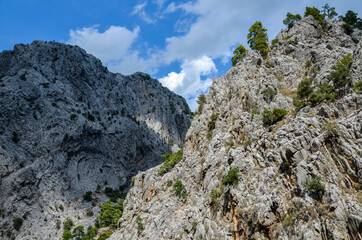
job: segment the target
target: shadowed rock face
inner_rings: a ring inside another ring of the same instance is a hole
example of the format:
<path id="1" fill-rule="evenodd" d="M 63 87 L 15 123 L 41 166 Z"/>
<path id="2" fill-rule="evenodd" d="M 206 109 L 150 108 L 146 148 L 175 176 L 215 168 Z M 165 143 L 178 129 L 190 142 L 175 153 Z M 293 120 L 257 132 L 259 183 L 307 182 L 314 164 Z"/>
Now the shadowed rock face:
<path id="1" fill-rule="evenodd" d="M 350 54 L 354 57 L 350 70 L 353 84 L 362 80 L 362 32 L 357 30 L 351 35 L 346 35 L 341 27 L 341 22 L 328 19 L 326 31 L 311 17 L 307 17 L 289 29 L 282 30 L 277 36 L 278 41 L 272 48 L 266 60 L 257 53 L 249 51 L 244 60 L 230 69 L 228 73 L 213 82 L 201 112 L 194 117 L 187 134 L 183 160 L 162 177 L 158 173 L 159 166 L 138 174 L 125 202 L 125 210 L 120 222 L 120 228 L 109 239 L 355 239 L 360 239 L 362 228 L 362 169 L 361 141 L 362 113 L 362 95 L 350 90 L 342 98 L 323 102 L 314 106 L 307 106 L 296 112 L 293 102 L 298 85 L 305 77 L 314 78 L 313 86 L 327 82 L 333 66 L 343 55 Z M 269 126 L 264 125 L 261 113 L 266 109 L 273 110 L 275 108 L 286 109 L 289 113 L 283 120 Z M 172 191 L 169 183 L 180 179 L 187 191 L 187 200 L 180 198 Z M 222 185 L 223 179 L 231 168 L 238 168 L 238 182 L 234 185 Z M 140 233 L 137 229 L 137 216 L 142 219 L 145 229 Z M 210 122 L 216 115 L 215 128 L 210 135 Z M 268 88 L 277 91 L 275 95 L 266 95 Z M 314 177 L 314 185 L 310 183 Z"/>
<path id="2" fill-rule="evenodd" d="M 78 47 L 52 42 L 35 41 L 30 45 L 16 45 L 13 51 L 0 52 L 0 219 L 1 239 L 7 239 L 6 229 L 13 230 L 13 219 L 20 217 L 26 218 L 19 232 L 12 230 L 17 239 L 59 239 L 63 231 L 56 228 L 56 220 L 64 220 L 67 216 L 84 225 L 94 222 L 94 218 L 84 218 L 87 209 L 98 212 L 98 202 L 108 200 L 103 194 L 94 194 L 94 205 L 81 200 L 85 192 L 108 187 L 127 190 L 132 176 L 162 162 L 161 155 L 171 150 L 167 140 L 173 139 L 175 145 L 182 145 L 190 122 L 190 111 L 185 100 L 162 86 L 158 81 L 143 73 L 138 73 L 128 76 L 112 73 L 102 66 L 101 62 Z M 59 210 L 60 204 L 65 209 Z"/>

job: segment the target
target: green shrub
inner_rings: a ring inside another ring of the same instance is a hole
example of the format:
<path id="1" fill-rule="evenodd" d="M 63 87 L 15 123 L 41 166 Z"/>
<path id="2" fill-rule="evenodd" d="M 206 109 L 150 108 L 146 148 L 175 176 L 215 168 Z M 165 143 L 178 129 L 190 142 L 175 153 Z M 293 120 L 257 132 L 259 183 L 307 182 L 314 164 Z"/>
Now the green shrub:
<path id="1" fill-rule="evenodd" d="M 117 226 L 118 220 L 122 217 L 123 211 L 123 205 L 124 199 L 122 199 L 116 204 L 112 204 L 111 202 L 107 202 L 100 205 L 101 209 L 100 215 L 96 218 L 100 220 L 100 226 L 105 227 L 116 228 Z"/>
<path id="2" fill-rule="evenodd" d="M 63 228 L 64 230 L 68 230 L 70 231 L 74 225 L 73 221 L 71 220 L 73 219 L 67 218 L 63 224 Z"/>
<path id="3" fill-rule="evenodd" d="M 72 238 L 72 235 L 70 230 L 64 230 L 62 237 L 63 240 L 68 240 Z"/>
<path id="4" fill-rule="evenodd" d="M 347 88 L 351 87 L 352 83 L 352 79 L 350 73 L 350 68 L 352 64 L 353 60 L 353 58 L 351 54 L 347 54 L 342 57 L 332 68 L 333 71 L 329 74 L 328 79 L 333 82 L 333 86 L 335 91 L 337 91 L 338 96 L 343 96 L 346 92 Z"/>
<path id="5" fill-rule="evenodd" d="M 84 230 L 84 226 L 78 226 L 74 228 L 73 231 L 72 238 L 79 239 L 79 240 L 83 239 L 84 235 L 85 235 Z"/>
<path id="6" fill-rule="evenodd" d="M 86 213 L 86 215 L 90 217 L 94 215 L 93 211 L 92 210 L 88 210 Z"/>
<path id="7" fill-rule="evenodd" d="M 311 62 L 309 59 L 308 61 L 306 61 L 305 67 L 306 69 L 310 67 L 312 63 Z"/>
<path id="8" fill-rule="evenodd" d="M 326 16 L 325 14 L 321 14 L 319 9 L 318 9 L 314 7 L 306 7 L 306 11 L 305 12 L 304 17 L 306 17 L 310 15 L 313 16 L 314 19 L 317 20 L 322 27 L 324 30 L 326 26 L 325 16 Z"/>
<path id="9" fill-rule="evenodd" d="M 59 205 L 59 209 L 62 211 L 64 211 L 64 209 L 63 205 Z"/>
<path id="10" fill-rule="evenodd" d="M 324 194 L 325 188 L 324 184 L 320 182 L 322 180 L 320 176 L 313 176 L 312 175 L 311 180 L 306 181 L 305 186 L 307 189 L 309 193 L 311 193 L 312 196 L 318 199 L 320 199 L 323 194 Z"/>
<path id="11" fill-rule="evenodd" d="M 182 160 L 183 155 L 183 151 L 182 149 L 177 152 L 172 154 L 171 153 L 167 153 L 164 155 L 162 155 L 163 163 L 160 168 L 159 170 L 159 174 L 161 174 L 161 175 L 167 172 L 173 168 L 176 164 Z"/>
<path id="12" fill-rule="evenodd" d="M 178 180 L 174 183 L 172 191 L 170 192 L 174 192 L 177 196 L 182 198 L 185 199 L 187 198 L 187 191 L 185 187 L 180 180 Z"/>
<path id="13" fill-rule="evenodd" d="M 20 140 L 20 139 L 17 132 L 14 131 L 12 135 L 12 140 L 14 143 L 18 143 Z"/>
<path id="14" fill-rule="evenodd" d="M 212 189 L 214 190 L 211 190 L 210 194 L 211 200 L 211 204 L 213 207 L 217 207 L 218 206 L 220 202 L 219 198 L 222 194 L 221 192 L 216 189 Z"/>
<path id="15" fill-rule="evenodd" d="M 275 38 L 277 39 L 273 39 L 271 42 L 272 46 L 273 49 L 278 42 L 279 44 L 279 39 Z"/>
<path id="16" fill-rule="evenodd" d="M 241 176 L 236 173 L 239 171 L 237 168 L 233 168 L 229 170 L 227 175 L 223 178 L 222 183 L 224 185 L 236 185 L 238 182 L 238 178 Z"/>
<path id="17" fill-rule="evenodd" d="M 264 98 L 267 102 L 272 101 L 275 96 L 277 95 L 277 91 L 271 88 L 266 88 L 266 89 L 262 91 L 262 93 L 264 97 Z"/>
<path id="18" fill-rule="evenodd" d="M 88 120 L 93 121 L 95 120 L 95 118 L 92 114 L 88 112 L 87 116 Z"/>
<path id="19" fill-rule="evenodd" d="M 262 114 L 263 116 L 263 123 L 266 125 L 270 125 L 274 124 L 279 121 L 282 120 L 285 115 L 287 115 L 288 112 L 286 110 L 277 108 L 274 108 L 273 111 L 272 111 L 265 109 L 264 110 Z"/>
<path id="20" fill-rule="evenodd" d="M 337 137 L 341 135 L 341 133 L 339 125 L 331 121 L 329 122 L 327 122 L 323 123 L 324 128 L 327 136 L 330 137 Z"/>
<path id="21" fill-rule="evenodd" d="M 106 187 L 105 190 L 105 195 L 110 198 L 110 201 L 115 203 L 120 198 L 122 198 L 122 193 L 120 193 L 120 191 L 116 189 L 113 190 L 111 187 Z"/>
<path id="22" fill-rule="evenodd" d="M 26 74 L 25 73 L 21 75 L 20 78 L 21 80 L 26 81 Z"/>
<path id="23" fill-rule="evenodd" d="M 56 220 L 56 228 L 59 229 L 61 228 L 61 222 L 58 218 L 58 220 Z"/>
<path id="24" fill-rule="evenodd" d="M 211 139 L 213 131 L 215 128 L 216 120 L 219 115 L 219 113 L 213 113 L 210 118 L 210 121 L 208 121 L 208 128 L 209 130 L 206 137 L 208 138 L 206 139 Z"/>
<path id="25" fill-rule="evenodd" d="M 174 144 L 174 140 L 170 138 L 168 141 L 169 146 L 173 146 Z"/>
<path id="26" fill-rule="evenodd" d="M 75 120 L 77 116 L 78 115 L 74 113 L 70 115 L 70 119 L 73 120 Z"/>
<path id="27" fill-rule="evenodd" d="M 171 187 L 173 183 L 173 181 L 172 180 L 168 180 L 166 184 L 167 184 L 168 187 Z"/>
<path id="28" fill-rule="evenodd" d="M 362 80 L 358 81 L 353 87 L 353 88 L 356 92 L 357 94 L 362 93 Z"/>
<path id="29" fill-rule="evenodd" d="M 139 236 L 143 231 L 145 228 L 144 223 L 143 225 L 142 218 L 139 216 L 138 215 L 136 219 L 137 225 L 137 232 Z"/>
<path id="30" fill-rule="evenodd" d="M 297 39 L 299 38 L 295 37 L 294 40 L 290 40 L 289 39 L 288 44 L 290 44 L 294 46 L 298 45 L 299 40 Z"/>
<path id="31" fill-rule="evenodd" d="M 231 59 L 233 67 L 235 65 L 245 57 L 247 51 L 245 47 L 243 45 L 239 45 L 233 52 L 234 56 Z"/>
<path id="32" fill-rule="evenodd" d="M 106 231 L 99 236 L 97 240 L 105 240 L 109 238 L 113 233 L 113 231 L 112 230 L 108 230 Z"/>
<path id="33" fill-rule="evenodd" d="M 329 85 L 325 83 L 325 84 L 318 85 L 317 88 L 318 90 L 312 92 L 312 93 L 309 98 L 309 102 L 314 106 L 321 102 L 325 100 L 334 99 L 335 97 L 334 89 L 333 86 Z"/>
<path id="34" fill-rule="evenodd" d="M 23 219 L 21 218 L 15 218 L 13 221 L 13 225 L 14 229 L 17 229 L 15 230 L 19 231 L 23 223 Z"/>
<path id="35" fill-rule="evenodd" d="M 84 200 L 89 202 L 92 201 L 92 193 L 93 192 L 90 191 L 86 192 L 83 196 L 83 198 Z"/>
<path id="36" fill-rule="evenodd" d="M 130 186 L 133 187 L 134 186 L 135 178 L 137 176 L 133 176 L 131 180 L 131 182 Z"/>
<path id="37" fill-rule="evenodd" d="M 274 62 L 268 61 L 266 61 L 265 64 L 266 67 L 269 68 L 274 68 L 275 66 Z"/>
<path id="38" fill-rule="evenodd" d="M 289 27 L 287 28 L 292 28 L 296 22 L 300 21 L 303 18 L 298 14 L 296 14 L 294 15 L 289 12 L 288 12 L 285 19 L 283 20 L 283 24 L 287 25 Z"/>
<path id="39" fill-rule="evenodd" d="M 267 41 L 268 43 L 267 29 L 263 27 L 261 22 L 257 21 L 250 27 L 249 32 L 247 36 L 248 41 L 247 42 L 250 46 L 250 48 L 254 50 L 259 51 L 261 55 L 265 58 L 269 52 L 268 45 Z"/>
<path id="40" fill-rule="evenodd" d="M 81 239 L 84 240 L 95 240 L 93 239 L 97 236 L 98 230 L 98 228 L 96 227 L 89 226 L 88 225 L 87 232 L 83 238 Z"/>

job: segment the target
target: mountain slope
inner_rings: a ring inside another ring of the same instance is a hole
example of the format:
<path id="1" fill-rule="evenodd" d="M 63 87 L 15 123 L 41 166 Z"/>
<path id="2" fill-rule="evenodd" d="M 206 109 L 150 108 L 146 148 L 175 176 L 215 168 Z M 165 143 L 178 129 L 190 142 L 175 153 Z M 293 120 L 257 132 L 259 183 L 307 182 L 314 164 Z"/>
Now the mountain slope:
<path id="1" fill-rule="evenodd" d="M 340 26 L 341 22 L 327 19 L 326 31 L 311 17 L 306 17 L 289 29 L 282 30 L 278 35 L 266 60 L 257 53 L 249 51 L 243 61 L 232 67 L 227 74 L 214 81 L 198 115 L 194 117 L 186 137 L 183 160 L 165 175 L 159 175 L 159 166 L 138 174 L 135 179 L 135 185 L 130 191 L 125 202 L 125 209 L 117 231 L 109 239 L 361 239 L 362 225 L 362 172 L 361 133 L 362 121 L 362 95 L 348 89 L 345 95 L 335 100 L 325 100 L 315 104 L 308 103 L 298 111 L 293 103 L 299 85 L 303 79 L 313 79 L 314 91 L 330 82 L 329 76 L 333 71 L 333 66 L 344 56 L 352 55 L 354 59 L 349 70 L 354 84 L 362 80 L 362 32 L 357 30 L 351 35 L 346 35 Z M 283 110 L 287 110 L 287 115 L 279 119 L 271 113 L 276 107 L 275 115 L 283 115 Z"/>
<path id="2" fill-rule="evenodd" d="M 158 81 L 143 73 L 138 73 L 128 76 L 112 73 L 102 66 L 101 62 L 78 47 L 52 42 L 35 41 L 30 45 L 17 44 L 12 51 L 0 52 L 0 159 L 0 192 L 0 206 L 2 239 L 13 236 L 17 239 L 61 239 L 62 229 L 57 228 L 57 221 L 64 222 L 66 217 L 72 218 L 75 224 L 91 225 L 99 210 L 98 204 L 108 200 L 102 190 L 107 186 L 114 189 L 127 190 L 131 181 L 131 177 L 139 172 L 162 163 L 161 155 L 170 151 L 169 140 L 173 142 L 175 147 L 184 143 L 185 135 L 190 123 L 190 111 L 185 100 L 163 87 Z M 25 219 L 19 231 L 14 230 L 13 221 L 16 217 Z M 83 195 L 89 191 L 93 192 L 93 202 L 83 201 Z M 86 210 L 96 212 L 93 218 L 86 217 Z"/>

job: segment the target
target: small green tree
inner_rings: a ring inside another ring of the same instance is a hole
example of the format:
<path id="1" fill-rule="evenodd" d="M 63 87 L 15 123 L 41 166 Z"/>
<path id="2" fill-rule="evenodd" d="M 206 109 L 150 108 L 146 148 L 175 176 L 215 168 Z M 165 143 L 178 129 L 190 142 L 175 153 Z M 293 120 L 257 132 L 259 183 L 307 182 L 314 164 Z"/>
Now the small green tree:
<path id="1" fill-rule="evenodd" d="M 242 45 L 240 45 L 233 51 L 234 55 L 231 59 L 233 67 L 235 65 L 245 57 L 247 51 L 245 47 Z"/>
<path id="2" fill-rule="evenodd" d="M 340 96 L 341 96 L 345 94 L 347 89 L 348 88 L 352 86 L 352 79 L 350 73 L 350 68 L 352 64 L 353 60 L 353 58 L 351 54 L 347 54 L 342 57 L 342 59 L 338 60 L 336 64 L 332 67 L 333 70 L 328 77 L 328 79 L 332 81 L 334 89 L 339 92 L 336 93 Z"/>
<path id="3" fill-rule="evenodd" d="M 250 27 L 249 32 L 247 36 L 248 41 L 247 42 L 250 46 L 250 48 L 254 50 L 259 51 L 262 56 L 266 57 L 269 51 L 268 47 L 268 43 L 267 29 L 263 27 L 261 22 L 257 21 Z"/>
<path id="4" fill-rule="evenodd" d="M 74 225 L 73 221 L 71 220 L 73 219 L 67 218 L 63 224 L 64 231 L 65 230 L 69 230 L 69 232 Z"/>
<path id="5" fill-rule="evenodd" d="M 313 91 L 313 88 L 311 86 L 313 79 L 306 78 L 302 80 L 298 86 L 297 90 L 297 94 L 298 98 L 303 99 L 308 99 L 308 98 Z"/>
<path id="6" fill-rule="evenodd" d="M 314 19 L 317 20 L 324 30 L 325 26 L 326 28 L 325 16 L 327 15 L 321 13 L 319 9 L 315 7 L 306 7 L 306 11 L 305 12 L 304 17 L 311 16 L 313 16 Z"/>
<path id="7" fill-rule="evenodd" d="M 84 231 L 84 226 L 78 226 L 74 228 L 73 231 L 72 237 L 76 239 L 77 240 L 82 240 L 85 234 Z"/>
<path id="8" fill-rule="evenodd" d="M 341 16 L 338 18 L 344 22 L 345 23 L 341 26 L 344 28 L 346 34 L 351 34 L 355 28 L 362 30 L 362 20 L 356 16 L 358 15 L 358 14 L 350 10 L 344 15 L 346 16 Z"/>
<path id="9" fill-rule="evenodd" d="M 200 94 L 198 97 L 198 98 L 197 102 L 199 106 L 198 107 L 198 112 L 201 113 L 203 109 L 203 107 L 206 102 L 206 98 L 205 94 Z"/>
<path id="10" fill-rule="evenodd" d="M 90 201 L 88 202 L 92 201 L 92 193 L 93 192 L 89 191 L 87 192 L 83 195 L 83 199 L 86 201 Z"/>
<path id="11" fill-rule="evenodd" d="M 241 176 L 236 173 L 239 171 L 237 168 L 233 168 L 229 170 L 227 175 L 226 175 L 222 181 L 222 184 L 225 185 L 236 185 L 238 182 L 238 178 Z"/>
<path id="12" fill-rule="evenodd" d="M 102 228 L 103 227 L 107 227 L 116 228 L 117 226 L 118 220 L 122 217 L 123 211 L 123 205 L 124 199 L 121 199 L 118 203 L 114 205 L 110 202 L 106 202 L 101 205 L 101 209 L 100 216 L 98 216 L 99 221 L 100 220 Z"/>
<path id="13" fill-rule="evenodd" d="M 337 16 L 339 15 L 335 12 L 335 7 L 330 7 L 329 4 L 325 4 L 322 8 L 323 9 L 323 13 L 330 19 L 332 19 Z"/>
<path id="14" fill-rule="evenodd" d="M 294 15 L 289 12 L 288 12 L 285 19 L 283 20 L 283 24 L 287 25 L 289 27 L 287 28 L 292 28 L 296 22 L 300 21 L 302 18 L 300 14 L 296 14 Z"/>
<path id="15" fill-rule="evenodd" d="M 178 196 L 184 198 L 182 199 L 186 199 L 187 197 L 187 191 L 185 187 L 180 180 L 179 180 L 175 181 L 175 182 L 173 186 L 173 189 L 170 191 L 173 192 Z"/>
<path id="16" fill-rule="evenodd" d="M 161 174 L 161 175 L 167 172 L 174 167 L 177 163 L 181 161 L 183 156 L 183 151 L 182 149 L 177 152 L 172 154 L 171 153 L 167 153 L 164 155 L 162 155 L 163 163 L 160 168 L 159 170 L 159 174 Z"/>

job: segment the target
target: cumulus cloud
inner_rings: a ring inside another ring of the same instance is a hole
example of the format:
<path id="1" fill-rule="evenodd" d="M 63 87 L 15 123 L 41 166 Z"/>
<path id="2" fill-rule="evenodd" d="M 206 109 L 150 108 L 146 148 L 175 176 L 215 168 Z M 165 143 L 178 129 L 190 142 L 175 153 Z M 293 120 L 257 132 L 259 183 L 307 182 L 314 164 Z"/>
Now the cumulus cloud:
<path id="1" fill-rule="evenodd" d="M 216 66 L 211 58 L 206 56 L 202 56 L 202 57 L 195 60 L 185 60 L 181 65 L 181 70 L 179 73 L 173 72 L 169 73 L 168 75 L 158 80 L 164 85 L 171 90 L 185 97 L 188 101 L 192 110 L 196 108 L 195 103 L 196 105 L 195 99 L 197 95 L 204 92 L 208 90 L 212 82 L 212 80 L 209 75 L 217 72 Z"/>
<path id="2" fill-rule="evenodd" d="M 138 36 L 140 29 L 138 26 L 131 31 L 123 27 L 117 26 L 112 26 L 103 33 L 99 32 L 98 26 L 91 26 L 93 27 L 78 29 L 80 30 L 70 30 L 70 38 L 68 43 L 73 45 L 77 45 L 87 50 L 87 52 L 94 55 L 99 58 L 102 62 L 106 63 L 110 61 L 119 59 L 127 55 L 130 48 L 132 44 Z"/>

